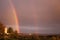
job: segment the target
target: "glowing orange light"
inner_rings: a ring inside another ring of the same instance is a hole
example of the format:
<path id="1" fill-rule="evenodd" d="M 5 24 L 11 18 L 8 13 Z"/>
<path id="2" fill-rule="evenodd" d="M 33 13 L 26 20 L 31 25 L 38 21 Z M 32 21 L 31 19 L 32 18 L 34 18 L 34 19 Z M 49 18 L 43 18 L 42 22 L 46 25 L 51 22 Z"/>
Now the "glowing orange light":
<path id="1" fill-rule="evenodd" d="M 7 35 L 7 28 L 5 26 L 5 32 Z"/>

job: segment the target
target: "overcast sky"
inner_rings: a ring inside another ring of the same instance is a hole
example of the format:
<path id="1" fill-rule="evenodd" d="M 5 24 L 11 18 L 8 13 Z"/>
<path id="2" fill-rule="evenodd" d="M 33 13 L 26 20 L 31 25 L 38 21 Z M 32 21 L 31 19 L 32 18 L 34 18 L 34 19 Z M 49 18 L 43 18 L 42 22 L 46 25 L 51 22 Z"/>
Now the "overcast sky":
<path id="1" fill-rule="evenodd" d="M 24 33 L 35 33 L 35 32 L 44 34 L 45 33 L 58 33 L 56 34 L 60 33 L 59 29 L 60 31 L 60 1 L 58 0 L 12 0 L 12 2 L 16 10 L 19 23 L 20 31 Z M 0 21 L 4 23 L 6 25 L 14 25 L 15 23 L 13 19 L 13 15 L 12 14 L 10 5 L 8 0 L 0 0 Z"/>

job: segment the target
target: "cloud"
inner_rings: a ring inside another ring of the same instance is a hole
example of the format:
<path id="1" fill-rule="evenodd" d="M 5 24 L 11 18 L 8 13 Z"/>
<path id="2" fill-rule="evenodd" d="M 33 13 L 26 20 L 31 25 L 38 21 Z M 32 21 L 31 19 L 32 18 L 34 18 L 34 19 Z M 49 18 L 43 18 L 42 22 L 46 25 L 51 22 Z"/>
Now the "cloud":
<path id="1" fill-rule="evenodd" d="M 17 16 L 19 21 L 20 28 L 22 32 L 35 32 L 35 28 L 37 31 L 37 32 L 41 32 L 44 33 L 49 32 L 47 33 L 53 32 L 51 33 L 55 32 L 53 33 L 58 32 L 59 34 L 60 22 L 60 4 L 58 0 L 56 1 L 57 0 L 52 1 L 48 0 L 12 0 L 13 3 L 15 7 L 17 12 Z M 0 19 L 3 23 L 4 21 L 4 24 L 9 25 L 9 24 L 14 22 L 15 21 L 11 22 L 9 22 L 12 20 L 10 19 L 8 18 L 10 18 L 11 12 L 8 11 L 9 8 L 10 11 L 10 7 L 8 8 L 9 4 L 7 0 L 1 0 L 3 1 L 0 0 Z M 14 16 L 11 16 L 12 19 L 14 19 L 12 17 Z M 7 21 L 9 19 L 10 21 Z M 39 26 L 37 27 L 34 26 Z M 7 16 L 8 15 L 10 16 Z M 13 23 L 13 25 L 14 25 L 14 24 Z M 24 26 L 24 27 L 23 28 L 23 26 Z M 26 26 L 27 26 L 27 27 L 26 28 Z M 32 26 L 32 27 L 31 28 L 31 26 Z M 53 29 L 54 29 L 54 30 L 53 31 Z M 47 30 L 48 30 L 48 31 L 47 32 Z"/>

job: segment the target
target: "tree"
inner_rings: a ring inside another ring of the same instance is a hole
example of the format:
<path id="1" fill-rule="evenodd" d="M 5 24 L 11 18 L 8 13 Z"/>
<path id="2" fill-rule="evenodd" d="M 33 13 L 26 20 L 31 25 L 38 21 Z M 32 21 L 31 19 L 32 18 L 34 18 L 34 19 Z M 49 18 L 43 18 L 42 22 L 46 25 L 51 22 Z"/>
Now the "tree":
<path id="1" fill-rule="evenodd" d="M 7 33 L 13 33 L 13 30 L 10 26 L 7 31 Z"/>
<path id="2" fill-rule="evenodd" d="M 5 27 L 0 21 L 0 38 L 1 40 L 4 39 L 5 33 Z"/>
<path id="3" fill-rule="evenodd" d="M 19 37 L 17 36 L 19 36 L 17 31 L 15 30 L 13 34 L 13 38 L 18 39 Z"/>
<path id="4" fill-rule="evenodd" d="M 16 31 L 15 29 L 14 34 L 18 35 L 17 29 Z"/>
<path id="5" fill-rule="evenodd" d="M 4 33 L 5 29 L 5 27 L 0 21 L 0 34 Z"/>

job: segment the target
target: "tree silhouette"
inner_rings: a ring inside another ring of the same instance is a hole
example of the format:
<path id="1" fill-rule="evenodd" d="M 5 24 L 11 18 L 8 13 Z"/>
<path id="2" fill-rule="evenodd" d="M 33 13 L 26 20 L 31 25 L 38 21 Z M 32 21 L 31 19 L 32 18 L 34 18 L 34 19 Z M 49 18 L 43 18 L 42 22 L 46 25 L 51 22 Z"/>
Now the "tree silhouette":
<path id="1" fill-rule="evenodd" d="M 7 31 L 9 33 L 13 33 L 13 30 L 10 26 Z"/>
<path id="2" fill-rule="evenodd" d="M 0 21 L 0 39 L 4 39 L 5 33 L 5 27 Z"/>
<path id="3" fill-rule="evenodd" d="M 5 27 L 1 22 L 0 25 L 0 34 L 4 33 Z"/>

